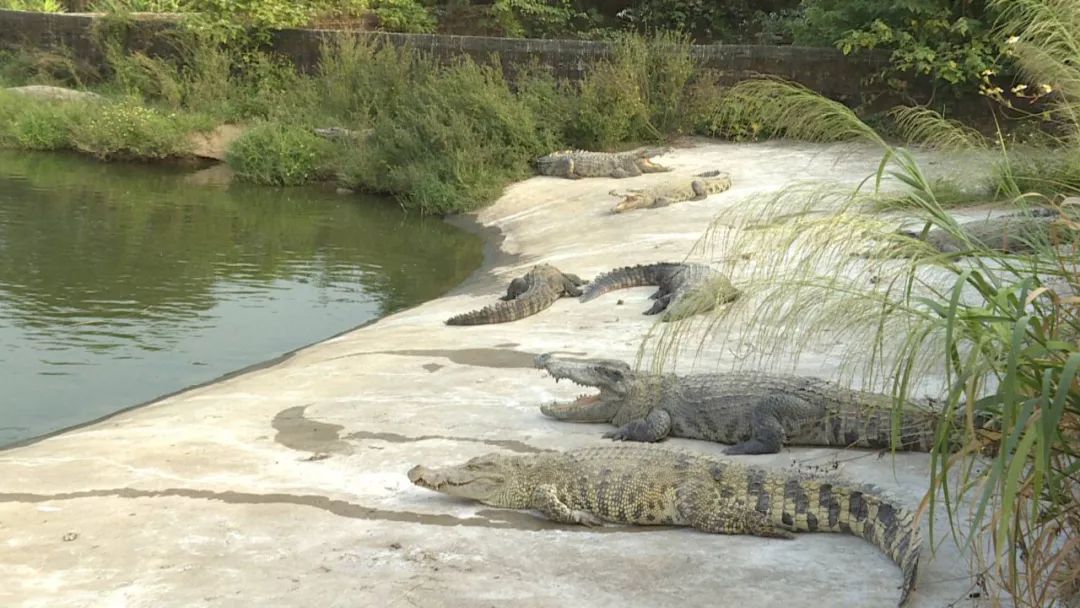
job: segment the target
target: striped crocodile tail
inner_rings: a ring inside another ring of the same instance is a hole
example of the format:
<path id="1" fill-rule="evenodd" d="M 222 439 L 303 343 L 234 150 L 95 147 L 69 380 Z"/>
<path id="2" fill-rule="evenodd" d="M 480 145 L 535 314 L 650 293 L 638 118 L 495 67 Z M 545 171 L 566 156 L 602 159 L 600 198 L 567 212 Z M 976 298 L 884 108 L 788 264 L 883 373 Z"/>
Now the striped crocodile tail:
<path id="1" fill-rule="evenodd" d="M 515 321 L 535 314 L 549 307 L 559 298 L 559 294 L 547 289 L 527 292 L 516 299 L 508 301 L 500 301 L 480 309 L 454 316 L 446 321 L 446 325 L 476 325 L 501 323 Z"/>
<path id="2" fill-rule="evenodd" d="M 789 511 L 790 505 L 785 499 L 784 518 L 790 517 L 799 531 L 827 531 L 852 534 L 874 544 L 899 566 L 903 574 L 903 583 L 898 606 L 904 606 L 915 586 L 921 547 L 921 539 L 914 513 L 884 497 L 873 488 L 831 484 L 827 482 L 816 482 L 803 491 L 818 496 L 804 496 L 805 512 L 801 513 L 798 507 Z M 800 505 L 796 499 L 792 504 Z M 798 483 L 795 479 L 788 484 Z"/>
<path id="3" fill-rule="evenodd" d="M 580 298 L 580 302 L 587 302 L 613 290 L 642 286 L 659 285 L 662 280 L 683 265 L 676 263 L 654 263 L 656 264 L 629 266 L 616 269 L 598 276 L 589 284 Z"/>

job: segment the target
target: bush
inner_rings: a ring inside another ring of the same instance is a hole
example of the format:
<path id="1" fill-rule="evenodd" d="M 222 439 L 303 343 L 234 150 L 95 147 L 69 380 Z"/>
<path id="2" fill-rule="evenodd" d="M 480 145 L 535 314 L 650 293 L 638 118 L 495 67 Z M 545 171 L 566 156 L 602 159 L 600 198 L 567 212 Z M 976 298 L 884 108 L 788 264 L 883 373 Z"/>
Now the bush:
<path id="1" fill-rule="evenodd" d="M 923 78 L 955 95 L 977 93 L 985 71 L 1002 72 L 1003 42 L 993 31 L 993 22 L 998 12 L 982 2 L 953 2 L 949 0 L 917 0 L 909 2 L 894 2 L 890 0 L 803 0 L 803 15 L 791 24 L 795 44 L 815 46 L 834 45 L 843 50 L 845 54 L 878 48 L 891 50 L 890 67 L 880 74 L 880 79 L 896 90 L 910 91 L 912 77 Z"/>
<path id="2" fill-rule="evenodd" d="M 227 161 L 240 178 L 259 184 L 283 186 L 299 185 L 323 179 L 332 173 L 330 169 L 331 146 L 327 141 L 316 136 L 309 127 L 279 123 L 262 123 L 249 130 L 232 144 L 227 153 Z"/>

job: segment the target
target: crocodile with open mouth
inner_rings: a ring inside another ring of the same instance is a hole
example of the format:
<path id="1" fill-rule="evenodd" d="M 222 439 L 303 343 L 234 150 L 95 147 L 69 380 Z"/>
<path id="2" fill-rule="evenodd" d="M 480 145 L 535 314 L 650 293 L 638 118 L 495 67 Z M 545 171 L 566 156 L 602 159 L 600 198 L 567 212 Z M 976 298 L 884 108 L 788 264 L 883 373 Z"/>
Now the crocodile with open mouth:
<path id="1" fill-rule="evenodd" d="M 540 406 L 546 417 L 578 422 L 609 422 L 621 428 L 604 436 L 626 441 L 655 442 L 671 436 L 734 444 L 724 451 L 729 454 L 758 454 L 778 452 L 783 445 L 807 445 L 929 451 L 935 444 L 935 427 L 940 415 L 921 404 L 909 403 L 897 411 L 890 396 L 849 389 L 819 378 L 758 372 L 739 372 L 685 375 L 635 372 L 626 362 L 604 359 L 567 359 L 543 353 L 536 358 L 536 365 L 558 380 L 569 379 L 576 384 L 599 389 L 598 393 L 583 395 L 574 401 Z M 899 435 L 893 438 L 893 417 L 899 422 Z"/>

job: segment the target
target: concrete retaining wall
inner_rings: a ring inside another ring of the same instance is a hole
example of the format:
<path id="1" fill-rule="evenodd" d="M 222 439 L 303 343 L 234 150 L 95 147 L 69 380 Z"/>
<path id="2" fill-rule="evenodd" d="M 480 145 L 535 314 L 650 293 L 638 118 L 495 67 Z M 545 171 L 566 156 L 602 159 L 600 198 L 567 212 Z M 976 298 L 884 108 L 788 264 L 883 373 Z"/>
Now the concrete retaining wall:
<path id="1" fill-rule="evenodd" d="M 287 29 L 274 32 L 272 41 L 273 49 L 305 70 L 317 64 L 322 41 L 329 36 L 381 37 L 393 44 L 411 46 L 446 60 L 466 55 L 483 62 L 499 61 L 511 77 L 515 67 L 535 60 L 552 67 L 559 76 L 574 79 L 580 78 L 594 61 L 611 53 L 611 43 L 574 40 L 546 40 L 442 35 L 394 34 L 316 30 Z M 847 57 L 836 49 L 745 45 L 694 46 L 694 52 L 706 66 L 717 71 L 723 84 L 731 84 L 755 75 L 772 75 L 791 79 L 833 98 L 845 101 L 858 101 L 865 78 L 881 69 L 887 57 L 884 53 Z M 0 10 L 0 47 L 27 45 L 38 48 L 69 47 L 80 58 L 92 62 L 100 60 L 100 51 L 94 43 L 93 28 L 100 17 L 88 14 L 47 14 Z M 168 54 L 167 34 L 176 28 L 176 19 L 158 15 L 142 15 L 127 30 L 127 47 L 157 54 Z"/>

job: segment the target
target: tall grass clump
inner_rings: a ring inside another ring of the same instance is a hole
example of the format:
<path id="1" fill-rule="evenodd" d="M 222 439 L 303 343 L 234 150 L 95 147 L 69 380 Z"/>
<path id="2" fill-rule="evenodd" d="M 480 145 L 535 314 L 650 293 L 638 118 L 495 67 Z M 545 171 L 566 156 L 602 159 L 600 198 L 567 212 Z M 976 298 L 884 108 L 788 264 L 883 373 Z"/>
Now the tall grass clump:
<path id="1" fill-rule="evenodd" d="M 395 194 L 406 207 L 415 207 L 426 213 L 452 213 L 476 208 L 494 200 L 508 183 L 529 174 L 529 160 L 553 148 L 556 142 L 545 139 L 526 103 L 515 96 L 498 70 L 465 60 L 445 68 L 434 69 L 431 58 L 409 54 L 401 58 L 426 66 L 415 69 L 411 87 L 389 106 L 380 109 L 372 118 L 372 129 L 363 146 L 358 147 L 355 160 L 345 171 L 345 181 L 362 189 Z"/>

